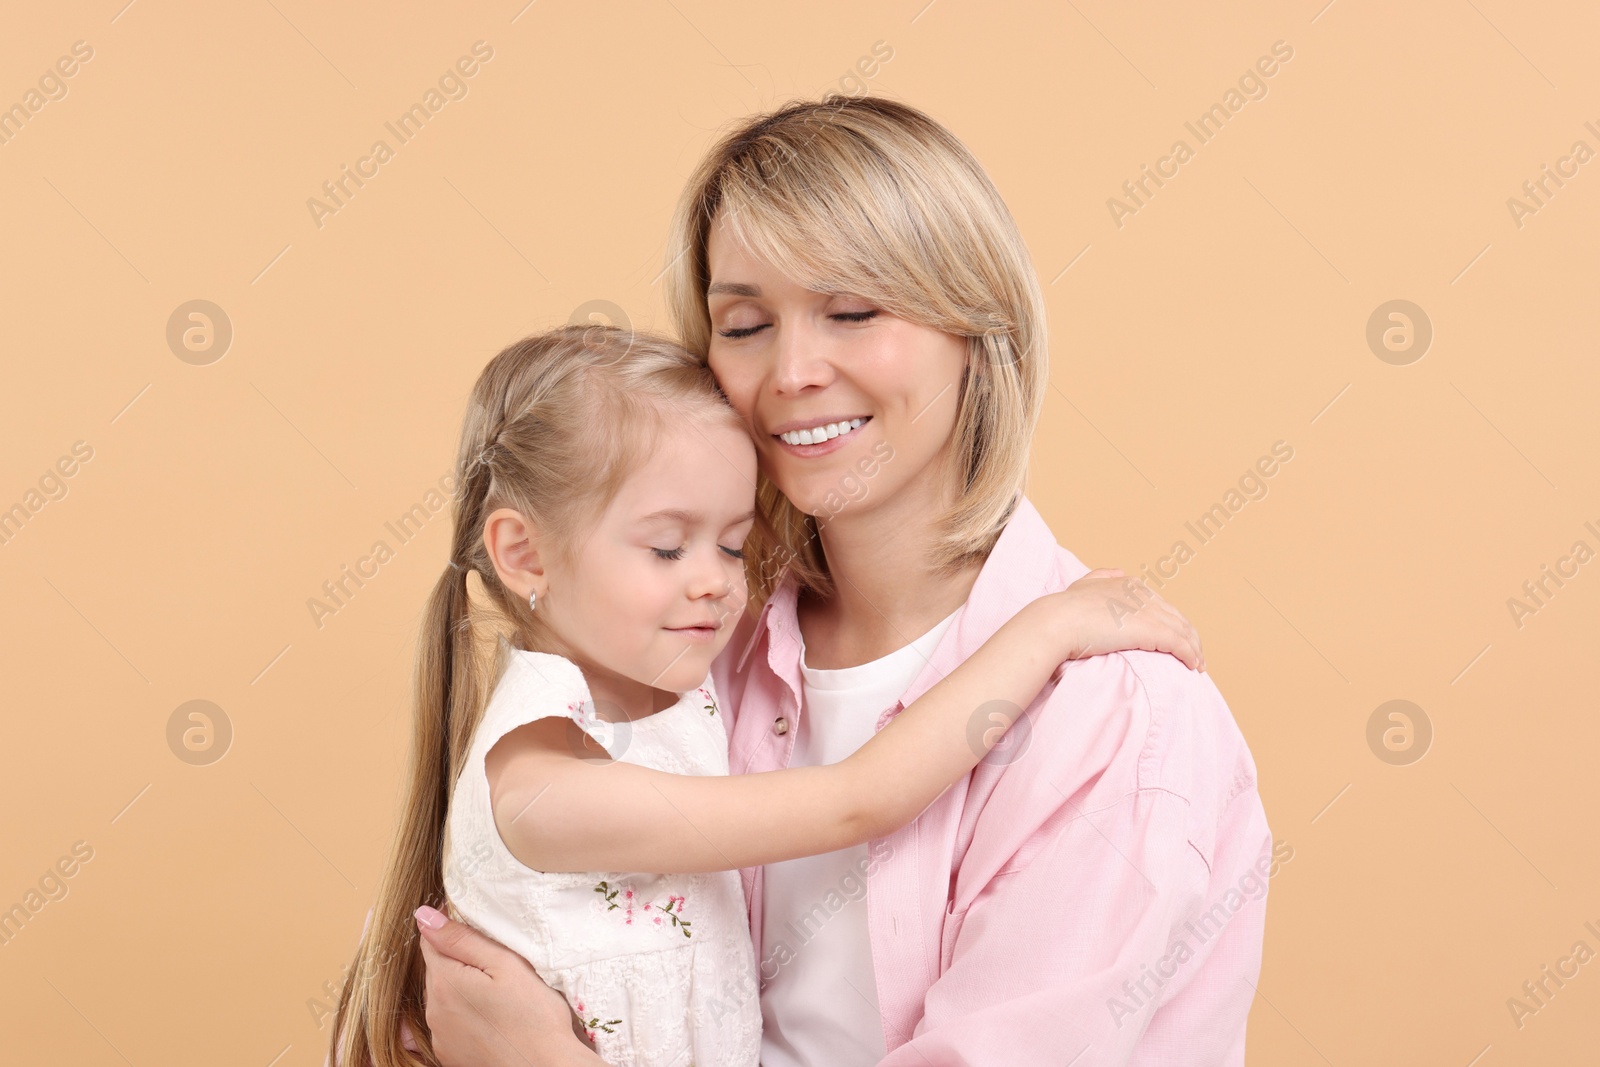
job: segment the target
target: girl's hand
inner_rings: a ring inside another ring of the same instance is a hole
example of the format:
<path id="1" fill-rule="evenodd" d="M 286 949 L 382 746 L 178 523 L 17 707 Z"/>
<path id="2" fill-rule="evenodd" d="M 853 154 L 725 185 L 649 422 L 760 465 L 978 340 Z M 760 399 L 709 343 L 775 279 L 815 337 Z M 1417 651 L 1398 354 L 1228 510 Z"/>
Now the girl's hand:
<path id="1" fill-rule="evenodd" d="M 1120 568 L 1093 569 L 1063 591 L 1040 599 L 1054 602 L 1045 607 L 1063 628 L 1067 651 L 1065 659 L 1076 659 L 1123 650 L 1136 649 L 1170 653 L 1192 669 L 1205 671 L 1205 659 L 1198 633 L 1185 616 L 1159 596 L 1147 584 L 1127 577 Z"/>

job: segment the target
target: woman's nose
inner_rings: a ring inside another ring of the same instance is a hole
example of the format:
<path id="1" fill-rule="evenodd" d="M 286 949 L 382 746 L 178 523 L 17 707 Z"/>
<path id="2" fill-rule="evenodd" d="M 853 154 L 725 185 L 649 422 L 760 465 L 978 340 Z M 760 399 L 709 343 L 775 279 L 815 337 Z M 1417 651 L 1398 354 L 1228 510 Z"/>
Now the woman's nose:
<path id="1" fill-rule="evenodd" d="M 782 393 L 797 393 L 809 387 L 828 385 L 834 375 L 826 357 L 823 338 L 801 317 L 788 319 L 778 329 L 775 341 L 775 363 L 772 380 L 775 391 Z"/>

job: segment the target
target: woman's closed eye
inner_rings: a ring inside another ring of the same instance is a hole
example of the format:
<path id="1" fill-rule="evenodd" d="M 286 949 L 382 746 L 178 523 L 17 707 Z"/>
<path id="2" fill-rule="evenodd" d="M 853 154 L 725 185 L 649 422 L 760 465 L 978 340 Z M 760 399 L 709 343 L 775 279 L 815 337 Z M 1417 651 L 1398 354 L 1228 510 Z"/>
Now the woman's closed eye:
<path id="1" fill-rule="evenodd" d="M 837 321 L 852 323 L 864 323 L 879 315 L 880 311 L 875 309 L 857 311 L 837 312 L 828 317 Z M 739 339 L 749 337 L 771 326 L 771 323 L 763 323 L 745 327 L 731 327 L 719 330 L 719 336 L 729 339 Z"/>

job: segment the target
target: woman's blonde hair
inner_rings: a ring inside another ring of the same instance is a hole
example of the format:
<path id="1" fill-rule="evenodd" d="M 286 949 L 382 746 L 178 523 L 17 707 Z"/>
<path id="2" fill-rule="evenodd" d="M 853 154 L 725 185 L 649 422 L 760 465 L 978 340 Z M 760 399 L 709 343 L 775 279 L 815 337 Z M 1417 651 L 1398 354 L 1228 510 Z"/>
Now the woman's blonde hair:
<path id="1" fill-rule="evenodd" d="M 742 122 L 717 142 L 688 182 L 676 212 L 668 247 L 667 300 L 681 340 L 702 359 L 710 347 L 708 239 L 719 213 L 736 241 L 809 290 L 855 294 L 904 319 L 969 339 L 968 359 L 950 451 L 957 502 L 937 520 L 933 565 L 945 572 L 986 556 L 1013 509 L 1026 475 L 1029 447 L 1048 380 L 1045 313 L 1041 289 L 1021 234 L 996 188 L 967 148 L 943 126 L 913 107 L 875 97 L 831 94 L 820 101 L 797 102 Z M 766 597 L 786 566 L 793 569 L 802 587 L 826 597 L 833 587 L 817 534 L 817 519 L 794 506 L 763 474 L 758 485 L 758 510 L 766 520 L 752 536 L 747 565 L 753 607 Z"/>
<path id="2" fill-rule="evenodd" d="M 415 682 L 413 740 L 400 822 L 369 923 L 341 992 L 332 1041 L 333 1062 L 356 1067 L 435 1065 L 424 1017 L 424 973 L 413 913 L 420 905 L 444 906 L 443 847 L 449 799 L 511 642 L 536 652 L 550 646 L 539 614 L 501 584 L 483 542 L 484 520 L 497 508 L 520 511 L 541 534 L 541 546 L 570 561 L 584 536 L 670 424 L 720 422 L 744 432 L 744 423 L 725 400 L 704 364 L 671 340 L 615 327 L 573 325 L 523 339 L 496 354 L 476 380 L 463 424 L 456 462 L 451 555 L 430 595 L 423 620 Z M 476 572 L 486 605 L 472 602 L 467 573 Z M 401 1043 L 401 1024 L 409 1025 L 420 1051 L 412 1054 Z"/>

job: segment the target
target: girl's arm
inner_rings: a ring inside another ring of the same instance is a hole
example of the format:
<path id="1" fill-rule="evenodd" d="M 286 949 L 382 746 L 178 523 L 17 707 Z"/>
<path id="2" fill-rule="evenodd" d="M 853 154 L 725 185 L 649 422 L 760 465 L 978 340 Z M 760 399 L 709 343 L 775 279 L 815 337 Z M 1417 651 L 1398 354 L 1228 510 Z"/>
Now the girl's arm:
<path id="1" fill-rule="evenodd" d="M 1135 647 L 1173 653 L 1193 667 L 1203 665 L 1197 636 L 1182 615 L 1144 589 L 1135 609 L 1122 599 L 1121 571 L 1093 571 L 1064 591 L 1044 596 L 1026 605 L 951 674 L 941 680 L 845 760 L 829 765 L 725 776 L 676 775 L 624 762 L 599 762 L 583 757 L 585 735 L 571 719 L 545 718 L 510 731 L 489 753 L 487 768 L 497 829 L 507 848 L 523 865 L 546 872 L 604 871 L 697 872 L 736 869 L 833 851 L 885 835 L 909 822 L 986 755 L 1019 711 L 1029 705 L 1064 660 Z"/>

